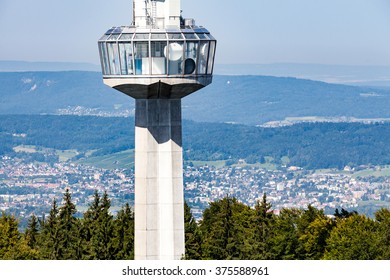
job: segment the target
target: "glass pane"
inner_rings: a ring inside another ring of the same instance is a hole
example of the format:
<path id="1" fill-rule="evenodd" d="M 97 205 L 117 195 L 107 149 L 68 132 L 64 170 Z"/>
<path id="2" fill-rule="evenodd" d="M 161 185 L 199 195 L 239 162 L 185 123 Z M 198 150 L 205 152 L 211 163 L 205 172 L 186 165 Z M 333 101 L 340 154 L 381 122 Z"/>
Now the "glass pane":
<path id="1" fill-rule="evenodd" d="M 134 39 L 138 39 L 147 40 L 149 39 L 149 35 L 151 34 L 147 33 L 139 33 L 137 34 L 136 34 Z"/>
<path id="2" fill-rule="evenodd" d="M 119 44 L 121 63 L 121 74 L 124 75 L 129 75 L 133 74 L 133 56 L 132 47 L 130 43 L 123 43 Z"/>
<path id="3" fill-rule="evenodd" d="M 118 47 L 116 43 L 107 43 L 108 52 L 109 64 L 110 71 L 111 75 L 119 75 L 120 73 Z"/>
<path id="4" fill-rule="evenodd" d="M 106 34 L 102 36 L 99 41 L 105 41 L 109 36 L 110 35 L 106 35 Z"/>
<path id="5" fill-rule="evenodd" d="M 117 27 L 111 32 L 114 34 L 118 34 L 122 33 L 122 28 L 121 27 Z"/>
<path id="6" fill-rule="evenodd" d="M 168 38 L 171 39 L 175 40 L 182 39 L 183 39 L 182 34 L 180 33 L 170 33 L 169 35 L 168 33 Z"/>
<path id="7" fill-rule="evenodd" d="M 208 39 L 208 38 L 205 34 L 201 33 L 197 33 L 197 35 L 200 39 L 204 40 L 202 39 Z"/>
<path id="8" fill-rule="evenodd" d="M 206 74 L 208 57 L 209 47 L 209 42 L 201 42 L 200 44 L 199 51 L 198 70 L 198 74 Z"/>
<path id="9" fill-rule="evenodd" d="M 109 35 L 113 32 L 113 31 L 115 28 L 112 28 L 110 29 L 104 34 Z"/>
<path id="10" fill-rule="evenodd" d="M 185 56 L 184 73 L 187 74 L 192 74 L 194 73 L 196 69 L 196 65 L 198 53 L 198 49 L 199 43 L 197 42 L 187 42 L 186 45 Z"/>
<path id="11" fill-rule="evenodd" d="M 102 67 L 103 75 L 108 75 L 110 74 L 108 61 L 108 57 L 107 53 L 106 44 L 104 43 L 99 43 L 100 52 L 101 56 L 101 63 Z"/>
<path id="12" fill-rule="evenodd" d="M 177 74 L 183 74 L 183 46 L 183 42 L 172 42 L 167 46 L 165 51 L 164 52 L 167 57 L 168 57 L 169 73 L 174 75 Z"/>
<path id="13" fill-rule="evenodd" d="M 116 41 L 119 37 L 121 35 L 115 34 L 111 35 L 108 39 L 108 41 Z"/>
<path id="14" fill-rule="evenodd" d="M 184 34 L 185 38 L 188 39 L 192 39 L 193 40 L 198 38 L 194 35 L 196 34 L 190 33 L 188 34 Z"/>
<path id="15" fill-rule="evenodd" d="M 148 42 L 135 42 L 134 45 L 135 65 L 135 74 L 138 75 L 145 75 L 150 74 L 149 50 L 149 46 Z"/>
<path id="16" fill-rule="evenodd" d="M 151 39 L 158 39 L 162 40 L 166 39 L 166 34 L 164 33 L 155 34 L 157 33 L 153 34 L 151 34 Z"/>
<path id="17" fill-rule="evenodd" d="M 211 41 L 210 44 L 210 49 L 209 54 L 208 65 L 207 74 L 212 74 L 213 70 L 214 60 L 215 49 L 216 43 L 215 41 Z"/>
<path id="18" fill-rule="evenodd" d="M 207 35 L 210 39 L 211 40 L 216 40 L 211 34 L 207 34 Z"/>
<path id="19" fill-rule="evenodd" d="M 122 41 L 131 41 L 131 40 L 133 36 L 133 34 L 122 34 L 119 40 Z"/>
<path id="20" fill-rule="evenodd" d="M 151 49 L 152 69 L 152 74 L 158 74 L 162 75 L 166 74 L 166 57 L 164 53 L 166 50 L 167 43 L 165 42 L 151 42 Z"/>

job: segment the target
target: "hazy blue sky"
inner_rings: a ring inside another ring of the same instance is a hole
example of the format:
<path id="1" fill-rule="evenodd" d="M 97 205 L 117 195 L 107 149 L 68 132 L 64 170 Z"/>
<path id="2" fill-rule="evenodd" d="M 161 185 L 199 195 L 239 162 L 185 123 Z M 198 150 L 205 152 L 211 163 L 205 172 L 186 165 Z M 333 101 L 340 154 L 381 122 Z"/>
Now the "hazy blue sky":
<path id="1" fill-rule="evenodd" d="M 285 62 L 363 65 L 390 65 L 390 0 L 243 0 L 239 1 L 227 0 L 182 0 L 183 17 L 195 17 L 197 24 L 206 26 L 218 40 L 217 57 L 216 63 L 281 63 Z M 131 0 L 0 0 L 0 60 L 87 62 L 98 64 L 97 40 L 110 26 L 128 25 L 131 21 Z"/>

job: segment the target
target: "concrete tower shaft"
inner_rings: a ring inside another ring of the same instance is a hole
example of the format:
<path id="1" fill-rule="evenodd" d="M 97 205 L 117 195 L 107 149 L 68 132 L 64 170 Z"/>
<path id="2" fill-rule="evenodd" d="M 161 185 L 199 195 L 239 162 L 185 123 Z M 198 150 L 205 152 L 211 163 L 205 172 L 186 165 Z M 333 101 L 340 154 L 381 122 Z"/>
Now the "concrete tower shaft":
<path id="1" fill-rule="evenodd" d="M 180 259 L 184 254 L 184 204 L 182 158 L 181 99 L 156 99 L 144 100 L 136 99 L 135 135 L 136 139 L 135 168 L 135 258 L 139 260 L 147 259 L 156 260 L 163 260 Z"/>

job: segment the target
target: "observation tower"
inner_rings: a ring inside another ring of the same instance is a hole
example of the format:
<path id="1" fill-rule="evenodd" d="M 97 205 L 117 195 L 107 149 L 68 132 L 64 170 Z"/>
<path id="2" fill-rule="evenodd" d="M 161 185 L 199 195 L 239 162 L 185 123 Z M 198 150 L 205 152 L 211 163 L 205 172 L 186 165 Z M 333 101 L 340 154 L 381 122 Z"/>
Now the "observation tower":
<path id="1" fill-rule="evenodd" d="M 135 99 L 135 260 L 166 260 L 181 259 L 185 253 L 184 242 L 184 211 L 182 143 L 181 98 L 186 96 L 210 84 L 212 80 L 216 41 L 207 29 L 196 25 L 194 19 L 185 19 L 181 17 L 180 0 L 133 0 L 133 21 L 131 25 L 110 28 L 98 42 L 104 83 L 109 86 Z"/>

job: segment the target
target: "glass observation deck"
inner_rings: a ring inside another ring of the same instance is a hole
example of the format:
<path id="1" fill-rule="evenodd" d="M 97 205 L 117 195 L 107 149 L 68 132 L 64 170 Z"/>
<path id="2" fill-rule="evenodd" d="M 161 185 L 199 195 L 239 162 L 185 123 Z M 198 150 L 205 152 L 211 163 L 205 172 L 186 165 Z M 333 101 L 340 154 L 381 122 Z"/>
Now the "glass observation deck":
<path id="1" fill-rule="evenodd" d="M 101 60 L 103 77 L 142 75 L 163 75 L 167 76 L 188 75 L 212 75 L 213 71 L 214 57 L 216 45 L 216 41 L 212 35 L 205 28 L 189 27 L 185 29 L 171 30 L 143 30 L 132 27 L 116 27 L 107 31 L 98 42 Z"/>
<path id="2" fill-rule="evenodd" d="M 103 78 L 105 83 L 123 92 L 136 98 L 144 98 L 144 95 L 140 96 L 130 93 L 130 85 L 151 85 L 156 83 L 170 85 L 191 84 L 197 88 L 193 90 L 187 87 L 180 95 L 182 97 L 194 91 L 211 83 L 212 78 L 216 45 L 216 40 L 206 28 L 194 26 L 177 29 L 142 29 L 131 26 L 125 27 L 115 27 L 108 30 L 98 42 Z M 126 91 L 124 88 L 124 84 L 128 85 Z"/>

